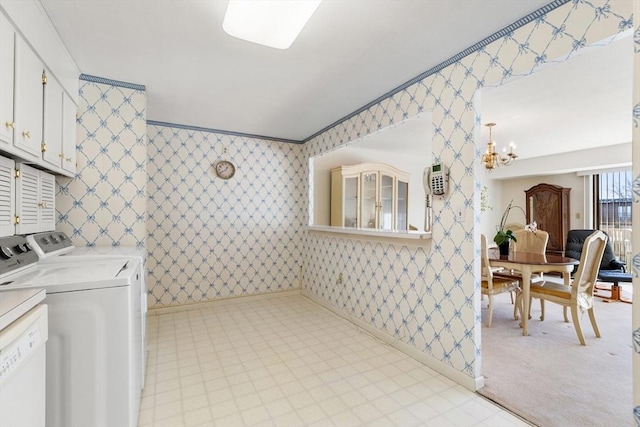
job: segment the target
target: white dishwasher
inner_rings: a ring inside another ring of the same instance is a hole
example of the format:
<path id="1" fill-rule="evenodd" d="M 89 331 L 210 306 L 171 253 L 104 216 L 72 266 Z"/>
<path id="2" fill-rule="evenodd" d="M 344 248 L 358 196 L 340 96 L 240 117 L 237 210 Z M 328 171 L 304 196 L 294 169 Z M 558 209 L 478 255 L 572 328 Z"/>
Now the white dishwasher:
<path id="1" fill-rule="evenodd" d="M 48 336 L 47 304 L 37 304 L 45 299 L 45 291 L 41 289 L 24 289 L 26 290 L 4 291 L 0 292 L 0 427 L 41 427 L 45 426 L 46 366 L 46 343 Z"/>

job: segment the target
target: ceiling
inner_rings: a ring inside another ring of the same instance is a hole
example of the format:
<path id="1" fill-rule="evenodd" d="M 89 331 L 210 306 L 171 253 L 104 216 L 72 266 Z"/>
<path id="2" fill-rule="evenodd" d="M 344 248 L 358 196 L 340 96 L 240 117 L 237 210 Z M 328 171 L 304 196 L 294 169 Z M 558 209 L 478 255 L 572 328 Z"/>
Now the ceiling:
<path id="1" fill-rule="evenodd" d="M 381 96 L 548 3 L 548 0 L 376 0 L 324 0 L 291 48 L 280 50 L 249 43 L 229 36 L 221 28 L 227 2 L 223 0 L 202 1 L 178 0 L 157 1 L 147 0 L 40 0 L 83 74 L 145 85 L 147 97 L 147 118 L 151 120 L 296 141 L 302 141 Z M 496 140 L 508 120 L 496 118 Z"/>
<path id="2" fill-rule="evenodd" d="M 633 43 L 630 30 L 608 45 L 586 48 L 568 60 L 547 66 L 527 76 L 497 87 L 484 90 L 481 96 L 481 123 L 495 122 L 493 137 L 499 152 L 512 141 L 517 145 L 516 153 L 524 159 L 632 142 L 632 103 Z M 483 142 L 489 141 L 488 129 L 483 127 Z"/>
<path id="3" fill-rule="evenodd" d="M 585 49 L 568 60 L 549 65 L 525 77 L 518 78 L 498 87 L 485 89 L 480 98 L 481 123 L 494 122 L 493 137 L 499 152 L 513 140 L 517 147 L 516 152 L 521 160 L 586 149 L 629 143 L 632 137 L 631 95 L 633 63 L 633 40 L 629 33 L 606 45 Z M 423 114 L 361 138 L 348 146 L 322 155 L 320 160 L 332 167 L 340 163 L 340 158 L 347 153 L 378 150 L 382 159 L 387 151 L 402 151 L 409 163 L 416 159 L 424 163 L 430 156 L 431 114 Z M 482 126 L 482 143 L 489 140 L 488 128 Z"/>

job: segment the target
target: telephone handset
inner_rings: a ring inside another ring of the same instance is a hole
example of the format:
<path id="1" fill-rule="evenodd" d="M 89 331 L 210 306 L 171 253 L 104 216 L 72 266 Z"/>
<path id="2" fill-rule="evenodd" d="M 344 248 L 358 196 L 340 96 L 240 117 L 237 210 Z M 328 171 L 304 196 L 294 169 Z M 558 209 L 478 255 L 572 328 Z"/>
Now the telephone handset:
<path id="1" fill-rule="evenodd" d="M 423 182 L 425 194 L 425 231 L 430 232 L 432 224 L 432 199 L 431 195 L 444 195 L 448 190 L 449 170 L 443 165 L 439 163 L 425 168 L 423 174 Z"/>
<path id="2" fill-rule="evenodd" d="M 449 173 L 448 168 L 440 163 L 438 163 L 424 169 L 423 178 L 423 182 L 425 194 L 442 195 L 446 194 L 448 190 Z"/>

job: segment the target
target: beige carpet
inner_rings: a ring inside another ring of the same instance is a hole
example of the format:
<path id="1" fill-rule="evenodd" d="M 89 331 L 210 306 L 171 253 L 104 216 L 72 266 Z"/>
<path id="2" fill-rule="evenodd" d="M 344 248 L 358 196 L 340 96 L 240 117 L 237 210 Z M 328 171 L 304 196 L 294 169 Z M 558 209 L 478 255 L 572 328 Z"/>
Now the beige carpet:
<path id="1" fill-rule="evenodd" d="M 494 307 L 493 323 L 491 328 L 486 328 L 487 300 L 483 301 L 482 318 L 483 322 L 482 339 L 482 371 L 485 378 L 485 386 L 480 393 L 540 427 L 591 426 L 633 426 L 631 359 L 632 355 L 631 334 L 631 304 L 619 303 L 605 303 L 600 298 L 596 300 L 595 312 L 602 337 L 596 338 L 586 313 L 580 319 L 587 346 L 580 346 L 569 314 L 569 324 L 563 321 L 561 306 L 547 302 L 545 321 L 539 321 L 540 309 L 539 301 L 534 299 L 528 337 L 523 337 L 517 321 L 512 318 L 513 307 L 507 294 L 496 296 Z M 625 291 L 624 296 L 631 297 Z"/>

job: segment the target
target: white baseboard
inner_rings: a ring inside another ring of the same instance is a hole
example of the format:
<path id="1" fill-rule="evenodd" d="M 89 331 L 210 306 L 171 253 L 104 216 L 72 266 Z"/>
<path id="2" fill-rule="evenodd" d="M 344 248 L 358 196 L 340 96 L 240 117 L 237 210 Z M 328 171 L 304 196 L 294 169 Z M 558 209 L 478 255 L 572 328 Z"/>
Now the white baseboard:
<path id="1" fill-rule="evenodd" d="M 154 316 L 179 312 L 192 310 L 196 310 L 207 307 L 213 304 L 219 305 L 227 303 L 236 302 L 240 299 L 248 298 L 255 299 L 266 299 L 277 298 L 289 295 L 300 295 L 301 291 L 300 289 L 294 289 L 292 290 L 274 291 L 267 293 L 261 294 L 245 295 L 228 297 L 211 300 L 203 302 L 197 302 L 164 307 L 150 308 L 147 313 L 147 316 Z"/>

